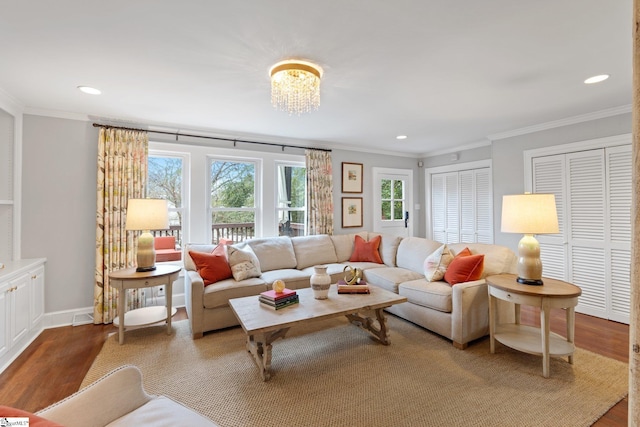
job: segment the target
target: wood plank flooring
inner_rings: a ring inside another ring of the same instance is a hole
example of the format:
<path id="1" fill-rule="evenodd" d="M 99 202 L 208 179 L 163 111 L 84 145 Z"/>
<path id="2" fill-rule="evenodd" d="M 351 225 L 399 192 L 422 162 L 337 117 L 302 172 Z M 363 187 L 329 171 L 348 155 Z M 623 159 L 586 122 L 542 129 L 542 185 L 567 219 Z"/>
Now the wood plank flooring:
<path id="1" fill-rule="evenodd" d="M 111 325 L 84 325 L 74 327 L 70 326 L 45 330 L 0 376 L 0 404 L 35 412 L 77 391 L 92 363 L 109 335 L 118 331 Z M 575 343 L 580 347 L 628 363 L 629 326 L 581 314 L 576 314 Z M 599 427 L 627 426 L 628 404 L 626 397 L 593 425 Z M 564 336 L 565 326 L 565 315 L 563 310 L 553 310 L 551 318 L 551 330 Z M 522 324 L 539 325 L 539 310 L 529 307 L 522 307 Z M 180 308 L 173 319 L 180 320 L 187 318 L 184 308 Z"/>

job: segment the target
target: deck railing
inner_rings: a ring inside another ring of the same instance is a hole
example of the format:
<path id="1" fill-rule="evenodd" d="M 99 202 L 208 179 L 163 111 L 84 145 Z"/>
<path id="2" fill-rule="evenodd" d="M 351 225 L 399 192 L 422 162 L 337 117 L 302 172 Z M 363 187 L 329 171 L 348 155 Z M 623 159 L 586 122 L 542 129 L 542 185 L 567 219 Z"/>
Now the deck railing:
<path id="1" fill-rule="evenodd" d="M 229 224 L 216 224 L 212 225 L 212 243 L 217 244 L 222 239 L 228 240 L 234 243 L 238 243 L 255 237 L 255 228 L 254 223 L 233 223 Z M 281 223 L 279 226 L 279 235 L 286 235 L 292 237 L 304 235 L 304 224 L 294 223 Z M 173 225 L 167 230 L 162 230 L 150 231 L 155 236 L 174 236 L 178 245 L 182 246 L 181 226 L 177 225 Z"/>

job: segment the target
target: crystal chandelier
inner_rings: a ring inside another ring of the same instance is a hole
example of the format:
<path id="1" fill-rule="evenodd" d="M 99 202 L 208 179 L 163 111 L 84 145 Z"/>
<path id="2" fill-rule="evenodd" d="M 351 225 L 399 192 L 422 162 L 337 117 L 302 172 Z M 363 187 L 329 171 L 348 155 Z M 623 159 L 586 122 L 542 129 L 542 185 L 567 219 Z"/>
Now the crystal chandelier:
<path id="1" fill-rule="evenodd" d="M 297 60 L 287 60 L 278 63 L 271 67 L 270 71 L 271 83 L 271 102 L 274 107 L 282 111 L 286 111 L 291 115 L 295 114 L 299 115 L 310 112 L 312 110 L 317 110 L 320 104 L 320 80 L 322 76 L 322 69 L 317 65 L 309 62 Z"/>

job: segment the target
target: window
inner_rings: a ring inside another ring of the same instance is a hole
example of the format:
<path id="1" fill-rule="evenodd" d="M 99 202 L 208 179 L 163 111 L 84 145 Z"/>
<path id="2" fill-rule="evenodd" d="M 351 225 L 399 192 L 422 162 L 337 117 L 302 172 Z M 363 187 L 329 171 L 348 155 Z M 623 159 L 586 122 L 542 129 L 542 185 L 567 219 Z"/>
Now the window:
<path id="1" fill-rule="evenodd" d="M 222 239 L 230 240 L 234 242 L 240 242 L 255 236 L 258 210 L 256 204 L 256 162 L 218 159 L 211 159 L 210 166 L 210 198 L 212 243 L 217 243 Z"/>
<path id="2" fill-rule="evenodd" d="M 184 233 L 184 220 L 185 216 L 183 194 L 183 185 L 184 161 L 183 157 L 164 155 L 158 155 L 150 153 L 148 159 L 148 171 L 147 196 L 151 198 L 158 198 L 168 200 L 169 210 L 170 230 L 155 231 L 156 236 L 172 235 L 176 237 L 176 244 L 181 246 Z"/>
<path id="3" fill-rule="evenodd" d="M 381 219 L 384 221 L 399 220 L 403 220 L 405 211 L 404 200 L 404 184 L 403 180 L 381 179 Z"/>
<path id="4" fill-rule="evenodd" d="M 276 217 L 278 221 L 279 236 L 292 236 L 290 237 L 305 235 L 306 217 L 306 168 L 302 166 L 286 164 L 277 164 L 277 190 Z"/>

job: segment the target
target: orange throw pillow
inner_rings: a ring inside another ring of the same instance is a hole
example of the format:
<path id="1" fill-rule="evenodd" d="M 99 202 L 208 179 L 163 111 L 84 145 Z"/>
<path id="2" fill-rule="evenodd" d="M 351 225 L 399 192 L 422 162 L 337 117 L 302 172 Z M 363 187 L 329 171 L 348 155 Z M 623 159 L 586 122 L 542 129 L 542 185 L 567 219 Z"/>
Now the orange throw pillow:
<path id="1" fill-rule="evenodd" d="M 29 420 L 29 426 L 32 427 L 64 427 L 59 424 L 52 421 L 47 420 L 32 413 L 23 410 L 10 407 L 6 406 L 0 406 L 0 418 L 27 417 Z"/>
<path id="2" fill-rule="evenodd" d="M 198 272 L 203 279 L 205 287 L 222 280 L 227 279 L 232 277 L 232 272 L 226 256 L 224 245 L 219 245 L 210 253 L 188 251 L 195 264 Z"/>
<path id="3" fill-rule="evenodd" d="M 454 258 L 448 266 L 444 276 L 444 280 L 451 285 L 480 279 L 482 275 L 484 267 L 484 254 L 460 256 L 460 254 Z"/>
<path id="4" fill-rule="evenodd" d="M 457 257 L 461 257 L 473 255 L 468 247 L 465 247 L 464 249 L 454 256 Z"/>
<path id="5" fill-rule="evenodd" d="M 381 235 L 377 236 L 367 242 L 362 238 L 356 234 L 355 241 L 354 250 L 350 258 L 349 262 L 371 262 L 381 264 L 383 263 L 379 253 L 379 248 L 381 241 Z"/>

